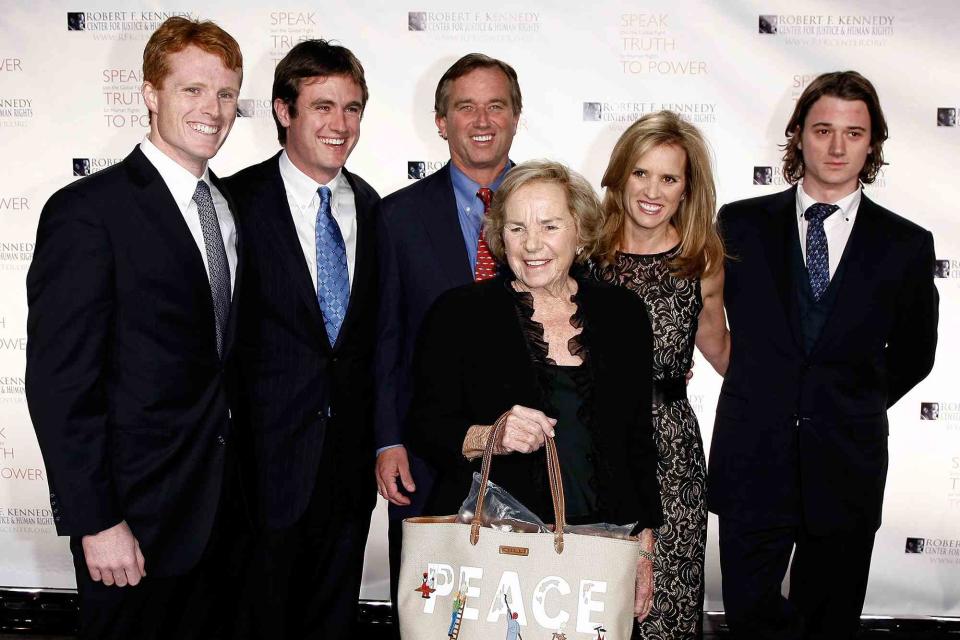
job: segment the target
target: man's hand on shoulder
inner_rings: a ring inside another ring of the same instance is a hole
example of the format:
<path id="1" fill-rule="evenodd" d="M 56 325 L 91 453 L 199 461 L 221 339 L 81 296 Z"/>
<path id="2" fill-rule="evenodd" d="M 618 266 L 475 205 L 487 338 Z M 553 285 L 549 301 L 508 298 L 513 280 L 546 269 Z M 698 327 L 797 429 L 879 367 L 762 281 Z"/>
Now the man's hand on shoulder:
<path id="1" fill-rule="evenodd" d="M 398 476 L 404 488 L 409 494 L 417 490 L 410 471 L 409 461 L 406 449 L 401 445 L 383 450 L 377 457 L 375 473 L 379 493 L 391 503 L 398 506 L 408 506 L 411 502 L 409 498 L 401 493 L 397 481 Z"/>
<path id="2" fill-rule="evenodd" d="M 83 536 L 82 545 L 84 556 L 91 578 L 95 581 L 102 581 L 104 585 L 122 587 L 127 585 L 136 586 L 145 575 L 145 561 L 137 540 L 124 520 L 119 523 L 94 535 Z"/>

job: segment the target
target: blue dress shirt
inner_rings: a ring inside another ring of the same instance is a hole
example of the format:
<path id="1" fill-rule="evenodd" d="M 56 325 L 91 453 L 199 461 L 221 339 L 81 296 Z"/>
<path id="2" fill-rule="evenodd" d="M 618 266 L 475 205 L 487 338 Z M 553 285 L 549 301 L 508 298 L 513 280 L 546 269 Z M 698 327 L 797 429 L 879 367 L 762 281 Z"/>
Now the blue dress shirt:
<path id="1" fill-rule="evenodd" d="M 477 257 L 477 245 L 484 218 L 483 202 L 476 195 L 478 190 L 483 186 L 475 182 L 460 170 L 451 161 L 450 170 L 458 212 L 459 221 L 470 265 L 471 272 L 475 272 Z M 513 167 L 512 162 L 508 161 L 499 175 L 488 187 L 494 191 L 499 187 L 508 171 Z"/>

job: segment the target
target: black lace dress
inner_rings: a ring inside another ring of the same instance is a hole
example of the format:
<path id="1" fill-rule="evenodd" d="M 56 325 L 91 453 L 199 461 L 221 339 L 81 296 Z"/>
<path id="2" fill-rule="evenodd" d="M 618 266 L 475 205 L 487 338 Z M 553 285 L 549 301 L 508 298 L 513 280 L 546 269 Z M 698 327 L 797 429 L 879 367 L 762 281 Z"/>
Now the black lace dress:
<path id="1" fill-rule="evenodd" d="M 655 532 L 654 599 L 651 613 L 634 633 L 634 637 L 649 640 L 699 638 L 702 633 L 702 614 L 704 587 L 704 560 L 707 530 L 707 512 L 705 502 L 706 465 L 698 422 L 685 393 L 685 375 L 691 366 L 699 315 L 703 305 L 699 279 L 680 279 L 670 273 L 666 263 L 678 248 L 663 253 L 648 255 L 617 253 L 614 263 L 604 268 L 591 264 L 590 273 L 595 279 L 627 288 L 637 294 L 645 304 L 654 334 L 653 365 L 654 396 L 653 401 L 654 436 L 659 455 L 658 474 L 665 523 Z"/>

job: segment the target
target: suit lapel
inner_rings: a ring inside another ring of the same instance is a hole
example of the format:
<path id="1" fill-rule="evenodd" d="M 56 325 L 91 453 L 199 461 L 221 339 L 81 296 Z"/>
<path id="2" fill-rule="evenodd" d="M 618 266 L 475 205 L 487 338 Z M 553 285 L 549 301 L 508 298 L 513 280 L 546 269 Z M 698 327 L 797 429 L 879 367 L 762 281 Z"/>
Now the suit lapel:
<path id="1" fill-rule="evenodd" d="M 343 173 L 353 191 L 357 220 L 357 237 L 354 270 L 347 311 L 338 337 L 337 344 L 341 343 L 344 335 L 349 332 L 349 327 L 354 323 L 358 316 L 368 310 L 364 305 L 364 301 L 368 299 L 369 284 L 375 281 L 376 275 L 369 272 L 375 268 L 374 257 L 374 210 L 375 202 L 363 196 L 354 176 L 344 168 Z"/>
<path id="2" fill-rule="evenodd" d="M 459 215 L 448 163 L 434 175 L 420 218 L 429 237 L 436 256 L 452 287 L 463 285 L 474 280 L 464 242 L 462 230 L 459 223 Z"/>
<path id="3" fill-rule="evenodd" d="M 322 315 L 316 293 L 315 285 L 312 281 L 296 231 L 279 168 L 279 153 L 271 162 L 270 170 L 265 188 L 259 191 L 259 201 L 249 208 L 269 234 L 273 236 L 277 249 L 275 257 L 287 271 L 300 298 L 309 311 L 322 343 L 329 347 Z"/>
<path id="4" fill-rule="evenodd" d="M 137 147 L 125 161 L 134 185 L 134 196 L 140 207 L 146 221 L 157 233 L 157 237 L 168 246 L 178 263 L 186 266 L 191 275 L 208 283 L 208 278 L 199 249 L 176 202 L 159 173 Z M 210 312 L 213 313 L 212 298 L 210 304 Z"/>
<path id="5" fill-rule="evenodd" d="M 783 308 L 786 321 L 797 345 L 802 346 L 799 311 L 796 300 L 796 283 L 791 264 L 798 240 L 798 232 L 796 218 L 796 186 L 779 194 L 774 198 L 765 214 L 767 218 L 766 235 L 762 244 L 767 255 L 768 266 Z"/>

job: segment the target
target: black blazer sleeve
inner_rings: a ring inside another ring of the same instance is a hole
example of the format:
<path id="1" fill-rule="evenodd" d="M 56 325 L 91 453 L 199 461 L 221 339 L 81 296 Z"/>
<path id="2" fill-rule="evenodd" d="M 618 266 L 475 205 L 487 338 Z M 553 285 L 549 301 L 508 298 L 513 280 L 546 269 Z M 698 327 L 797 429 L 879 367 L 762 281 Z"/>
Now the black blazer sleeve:
<path id="1" fill-rule="evenodd" d="M 916 252 L 908 266 L 897 295 L 898 305 L 885 352 L 888 377 L 888 407 L 893 405 L 914 386 L 929 374 L 934 364 L 937 341 L 939 295 L 934 282 L 935 253 L 932 234 L 924 230 Z"/>
<path id="2" fill-rule="evenodd" d="M 448 471 L 469 466 L 462 453 L 462 444 L 468 429 L 474 422 L 466 415 L 467 399 L 464 389 L 465 380 L 469 375 L 464 350 L 464 337 L 470 331 L 465 320 L 470 318 L 469 310 L 461 308 L 454 296 L 442 295 L 428 313 L 423 323 L 418 338 L 413 367 L 415 394 L 408 417 L 408 445 L 438 470 Z"/>
<path id="3" fill-rule="evenodd" d="M 403 294 L 397 255 L 391 231 L 386 221 L 386 207 L 381 200 L 376 216 L 377 224 L 378 282 L 379 299 L 377 325 L 377 348 L 374 356 L 375 396 L 375 445 L 376 449 L 404 443 L 398 399 L 401 381 L 401 362 L 403 355 L 403 332 L 406 325 L 402 301 Z"/>
<path id="4" fill-rule="evenodd" d="M 111 481 L 107 436 L 106 364 L 114 312 L 112 249 L 110 239 L 98 213 L 98 205 L 76 190 L 67 188 L 54 194 L 45 206 L 40 216 L 34 257 L 27 276 L 28 300 L 26 390 L 28 405 L 47 470 L 53 512 L 59 534 L 77 536 L 97 533 L 123 520 Z"/>

